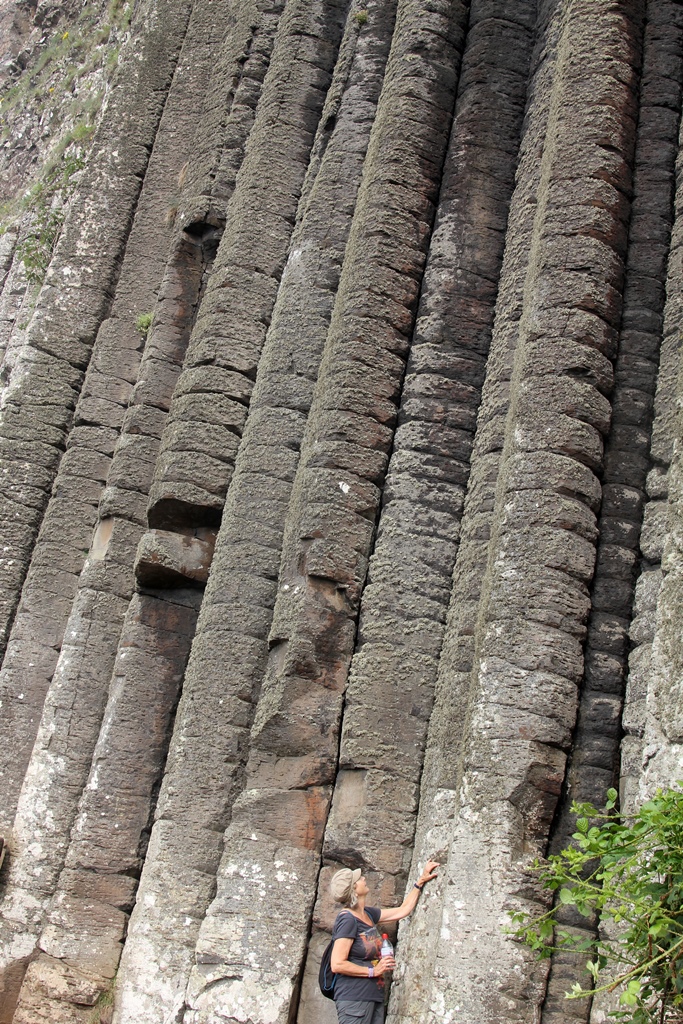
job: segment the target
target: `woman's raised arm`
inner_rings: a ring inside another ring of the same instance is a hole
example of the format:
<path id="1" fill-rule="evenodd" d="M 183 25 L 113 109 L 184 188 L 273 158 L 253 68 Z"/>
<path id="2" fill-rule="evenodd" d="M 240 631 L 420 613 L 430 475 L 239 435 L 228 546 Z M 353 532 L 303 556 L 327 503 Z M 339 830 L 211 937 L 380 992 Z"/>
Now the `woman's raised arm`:
<path id="1" fill-rule="evenodd" d="M 391 908 L 382 908 L 378 924 L 388 923 L 402 920 L 412 912 L 417 904 L 423 886 L 437 876 L 436 870 L 439 866 L 439 862 L 428 860 L 418 880 L 406 896 L 403 902 L 399 907 Z"/>

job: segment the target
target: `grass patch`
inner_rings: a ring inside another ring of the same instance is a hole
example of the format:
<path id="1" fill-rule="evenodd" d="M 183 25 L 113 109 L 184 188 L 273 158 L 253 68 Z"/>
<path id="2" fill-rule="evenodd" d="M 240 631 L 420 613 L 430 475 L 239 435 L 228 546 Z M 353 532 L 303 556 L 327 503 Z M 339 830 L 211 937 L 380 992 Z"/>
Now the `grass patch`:
<path id="1" fill-rule="evenodd" d="M 51 145 L 42 168 L 27 172 L 38 177 L 24 196 L 4 204 L 0 210 L 0 232 L 4 232 L 21 219 L 28 224 L 28 230 L 20 236 L 17 254 L 24 264 L 30 285 L 41 284 L 60 236 L 69 202 L 86 161 L 104 99 L 108 82 L 117 66 L 122 38 L 129 29 L 134 7 L 125 0 L 111 0 L 104 12 L 94 3 L 87 0 L 75 22 L 58 26 L 20 76 L 0 97 L 0 141 L 10 141 L 26 128 L 27 123 L 40 124 L 47 133 Z"/>
<path id="2" fill-rule="evenodd" d="M 139 314 L 135 321 L 136 330 L 145 337 L 147 336 L 152 324 L 153 318 L 153 313 L 151 312 Z"/>

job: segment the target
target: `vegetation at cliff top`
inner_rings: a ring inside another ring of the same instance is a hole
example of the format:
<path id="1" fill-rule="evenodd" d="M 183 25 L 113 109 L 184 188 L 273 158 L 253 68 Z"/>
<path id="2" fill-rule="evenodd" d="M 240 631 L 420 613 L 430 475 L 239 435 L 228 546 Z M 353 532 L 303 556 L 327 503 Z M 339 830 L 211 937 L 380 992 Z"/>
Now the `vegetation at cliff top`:
<path id="1" fill-rule="evenodd" d="M 78 97 L 78 80 L 106 66 L 112 66 L 118 58 L 118 49 L 107 46 L 113 34 L 118 35 L 127 31 L 132 15 L 132 5 L 122 0 L 111 0 L 103 13 L 99 4 L 91 2 L 85 3 L 75 24 L 65 31 L 59 26 L 42 47 L 35 63 L 26 67 L 14 85 L 10 86 L 0 97 L 0 124 L 4 128 L 2 137 L 6 138 L 11 132 L 9 117 L 14 108 L 32 106 L 42 109 L 52 97 L 59 102 L 66 91 L 76 96 L 76 113 L 81 115 L 88 106 L 92 96 Z"/>
<path id="2" fill-rule="evenodd" d="M 660 790 L 632 816 L 616 811 L 617 792 L 610 788 L 602 812 L 589 804 L 574 804 L 571 811 L 577 815 L 575 844 L 536 866 L 544 887 L 555 894 L 554 909 L 536 918 L 524 913 L 513 914 L 514 936 L 528 944 L 541 957 L 549 957 L 555 949 L 586 957 L 585 966 L 592 983 L 574 984 L 567 998 L 581 998 L 603 992 L 619 993 L 619 1005 L 609 1014 L 613 1019 L 640 1024 L 671 1024 L 683 1021 L 683 793 L 680 789 Z M 565 907 L 572 907 L 584 918 L 600 917 L 599 935 L 590 937 L 562 926 L 557 916 Z"/>
<path id="3" fill-rule="evenodd" d="M 30 285 L 40 285 L 60 235 L 68 204 L 86 159 L 104 97 L 104 86 L 118 59 L 118 41 L 128 31 L 133 7 L 124 0 L 111 0 L 104 10 L 101 4 L 86 2 L 76 22 L 65 31 L 63 26 L 57 27 L 41 48 L 37 59 L 24 70 L 17 81 L 0 98 L 0 141 L 22 136 L 17 130 L 31 111 L 34 122 L 44 124 L 50 135 L 49 156 L 40 169 L 34 183 L 20 199 L 11 200 L 0 209 L 1 232 L 22 218 L 24 225 L 16 252 L 23 263 Z"/>
<path id="4" fill-rule="evenodd" d="M 17 246 L 17 255 L 23 262 L 29 282 L 34 285 L 42 282 L 61 231 L 68 202 L 75 187 L 77 173 L 85 166 L 85 152 L 81 147 L 69 152 L 65 149 L 58 160 L 53 161 L 23 200 L 24 208 L 30 210 L 32 217 L 31 227 Z M 85 138 L 89 139 L 94 129 Z"/>

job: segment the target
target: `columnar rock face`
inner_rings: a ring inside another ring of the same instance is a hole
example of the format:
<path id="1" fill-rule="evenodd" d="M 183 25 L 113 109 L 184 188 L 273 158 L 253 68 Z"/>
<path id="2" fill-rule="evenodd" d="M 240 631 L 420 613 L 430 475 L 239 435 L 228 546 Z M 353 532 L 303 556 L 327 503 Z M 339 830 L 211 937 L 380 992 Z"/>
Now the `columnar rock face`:
<path id="1" fill-rule="evenodd" d="M 335 916 L 326 885 L 338 866 L 362 866 L 378 903 L 396 905 L 428 855 L 441 861 L 440 873 L 398 934 L 398 965 L 387 1010 L 391 1024 L 546 1024 L 603 1018 L 604 1007 L 563 1002 L 576 967 L 560 958 L 540 963 L 504 932 L 510 911 L 545 906 L 529 864 L 572 834 L 571 799 L 598 800 L 618 779 L 626 805 L 683 777 L 683 561 L 679 338 L 683 325 L 683 142 L 683 5 L 675 0 L 146 0 L 127 12 L 97 9 L 97 46 L 124 45 L 89 72 L 107 83 L 77 168 L 53 203 L 59 217 L 44 278 L 34 251 L 39 212 L 25 199 L 1 240 L 0 504 L 0 830 L 8 850 L 0 875 L 0 1024 L 221 1024 L 332 1024 L 335 1010 L 317 991 L 317 968 Z M 31 90 L 84 16 L 66 4 L 38 4 L 0 19 L 7 105 L 26 75 Z M 28 152 L 20 147 L 6 157 L 4 192 L 16 198 Z M 31 202 L 54 179 L 37 167 Z"/>

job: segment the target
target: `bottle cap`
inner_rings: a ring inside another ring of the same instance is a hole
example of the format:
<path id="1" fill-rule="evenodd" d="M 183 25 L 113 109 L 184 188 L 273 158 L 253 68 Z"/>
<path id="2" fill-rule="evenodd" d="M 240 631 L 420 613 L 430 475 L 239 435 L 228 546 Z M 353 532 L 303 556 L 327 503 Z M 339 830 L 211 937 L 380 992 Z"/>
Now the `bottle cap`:
<path id="1" fill-rule="evenodd" d="M 388 935 L 387 933 L 383 933 L 382 936 L 383 939 L 388 939 Z"/>

